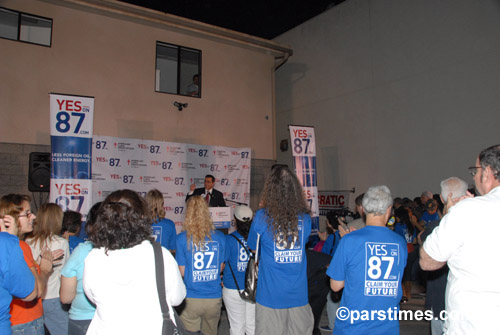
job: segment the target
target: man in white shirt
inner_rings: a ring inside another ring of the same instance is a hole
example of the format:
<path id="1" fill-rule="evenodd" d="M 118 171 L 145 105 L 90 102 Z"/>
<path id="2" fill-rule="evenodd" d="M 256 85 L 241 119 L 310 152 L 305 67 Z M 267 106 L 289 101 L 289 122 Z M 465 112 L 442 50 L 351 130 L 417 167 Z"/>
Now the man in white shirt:
<path id="1" fill-rule="evenodd" d="M 445 325 L 445 334 L 500 334 L 500 328 L 496 319 L 500 313 L 500 286 L 498 282 L 500 275 L 500 268 L 497 264 L 500 252 L 497 245 L 500 234 L 500 145 L 495 145 L 482 151 L 476 161 L 475 166 L 468 168 L 472 175 L 477 189 L 481 196 L 464 200 L 449 209 L 449 213 L 443 217 L 440 224 L 427 239 L 420 251 L 420 265 L 425 270 L 432 270 L 439 269 L 447 262 L 450 269 L 446 291 L 446 309 L 448 316 Z M 449 199 L 450 206 L 460 199 Z"/>

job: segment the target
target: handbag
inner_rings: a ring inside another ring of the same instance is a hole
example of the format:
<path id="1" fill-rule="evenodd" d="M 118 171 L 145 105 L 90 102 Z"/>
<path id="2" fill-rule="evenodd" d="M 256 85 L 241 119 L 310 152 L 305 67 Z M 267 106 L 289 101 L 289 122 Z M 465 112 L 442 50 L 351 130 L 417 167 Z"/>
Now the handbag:
<path id="1" fill-rule="evenodd" d="M 161 311 L 163 316 L 162 335 L 184 335 L 188 334 L 185 330 L 184 326 L 182 322 L 175 309 L 172 308 L 175 320 L 175 324 L 170 316 L 169 310 L 170 310 L 166 300 L 166 296 L 164 266 L 162 250 L 161 245 L 157 242 L 152 241 L 155 259 L 155 266 L 157 289 L 160 303 Z"/>
<path id="2" fill-rule="evenodd" d="M 231 234 L 243 247 L 249 255 L 249 259 L 246 270 L 245 275 L 245 288 L 241 291 L 234 275 L 233 269 L 229 263 L 228 264 L 240 296 L 242 300 L 252 303 L 256 303 L 256 297 L 258 274 L 258 255 L 260 235 L 258 233 L 256 248 L 256 252 L 255 256 L 244 246 L 238 238 Z"/>

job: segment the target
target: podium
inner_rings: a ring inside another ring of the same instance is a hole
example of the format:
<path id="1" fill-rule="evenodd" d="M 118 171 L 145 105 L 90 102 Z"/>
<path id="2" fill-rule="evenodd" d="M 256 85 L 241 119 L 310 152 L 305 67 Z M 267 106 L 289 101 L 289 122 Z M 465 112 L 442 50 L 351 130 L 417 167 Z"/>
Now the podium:
<path id="1" fill-rule="evenodd" d="M 231 226 L 231 208 L 229 207 L 209 207 L 209 209 L 210 215 L 216 229 L 229 229 Z"/>

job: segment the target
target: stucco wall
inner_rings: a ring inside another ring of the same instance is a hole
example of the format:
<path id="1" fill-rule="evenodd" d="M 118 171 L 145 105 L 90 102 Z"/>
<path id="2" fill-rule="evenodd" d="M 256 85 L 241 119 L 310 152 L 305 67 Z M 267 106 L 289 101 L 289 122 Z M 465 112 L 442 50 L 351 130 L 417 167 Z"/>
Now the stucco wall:
<path id="1" fill-rule="evenodd" d="M 1 0 L 0 6 L 53 19 L 52 44 L 50 48 L 0 38 L 0 110 L 2 117 L 0 124 L 0 142 L 43 145 L 50 144 L 49 123 L 49 96 L 50 92 L 91 96 L 95 97 L 94 133 L 100 135 L 214 145 L 252 148 L 252 157 L 259 159 L 273 159 L 274 142 L 272 82 L 274 58 L 271 54 L 212 40 L 191 34 L 182 33 L 178 30 L 145 24 L 35 0 Z M 202 50 L 202 99 L 155 92 L 155 59 L 156 40 Z M 173 105 L 174 101 L 186 102 L 190 105 L 180 113 Z"/>
<path id="2" fill-rule="evenodd" d="M 357 195 L 373 184 L 387 184 L 395 196 L 419 196 L 422 191 L 427 190 L 438 193 L 440 180 L 454 175 L 472 183 L 466 167 L 472 166 L 480 150 L 488 146 L 500 143 L 498 132 L 500 124 L 500 2 L 493 0 L 470 1 L 466 0 L 423 1 L 401 0 L 349 0 L 278 37 L 276 41 L 289 44 L 294 51 L 293 57 L 276 72 L 277 99 L 277 142 L 288 137 L 287 124 L 314 125 L 317 141 L 319 189 L 349 189 L 356 186 Z M 290 151 L 283 153 L 278 152 L 278 163 L 291 163 Z"/>

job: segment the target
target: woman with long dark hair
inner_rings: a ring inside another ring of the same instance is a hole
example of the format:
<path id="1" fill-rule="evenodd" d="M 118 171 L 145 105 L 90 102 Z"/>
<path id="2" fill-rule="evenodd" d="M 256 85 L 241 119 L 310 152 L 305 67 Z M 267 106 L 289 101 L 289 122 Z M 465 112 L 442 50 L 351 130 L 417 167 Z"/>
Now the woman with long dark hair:
<path id="1" fill-rule="evenodd" d="M 259 247 L 259 275 L 256 300 L 256 334 L 311 334 L 313 329 L 313 315 L 308 300 L 306 246 L 311 230 L 311 222 L 310 211 L 306 203 L 303 190 L 295 174 L 286 167 L 277 165 L 272 171 L 264 187 L 261 202 L 261 209 L 257 211 L 252 223 L 248 240 L 249 247 L 254 250 Z"/>
<path id="2" fill-rule="evenodd" d="M 237 206 L 234 214 L 237 230 L 231 234 L 226 236 L 226 264 L 223 276 L 223 298 L 227 313 L 230 326 L 230 335 L 253 335 L 255 331 L 255 305 L 242 299 L 237 289 L 245 290 L 245 276 L 247 265 L 251 255 L 247 244 L 247 240 L 253 216 L 253 211 L 247 206 Z"/>
<path id="3" fill-rule="evenodd" d="M 85 260 L 83 279 L 84 290 L 89 300 L 96 304 L 96 312 L 86 334 L 161 334 L 163 319 L 158 296 L 155 271 L 155 259 L 151 239 L 151 219 L 145 200 L 132 190 L 120 190 L 112 193 L 104 200 L 99 209 L 96 221 L 89 234 L 89 238 L 94 247 Z M 171 319 L 175 319 L 171 307 L 180 304 L 185 296 L 185 288 L 175 260 L 167 249 L 162 248 L 164 265 L 166 297 Z"/>
<path id="4" fill-rule="evenodd" d="M 176 258 L 187 289 L 187 294 L 184 307 L 180 315 L 186 330 L 195 333 L 200 331 L 205 335 L 216 335 L 221 311 L 222 300 L 221 275 L 225 258 L 226 239 L 223 233 L 216 230 L 211 219 L 206 201 L 200 196 L 193 196 L 188 199 L 183 231 L 177 237 Z"/>

